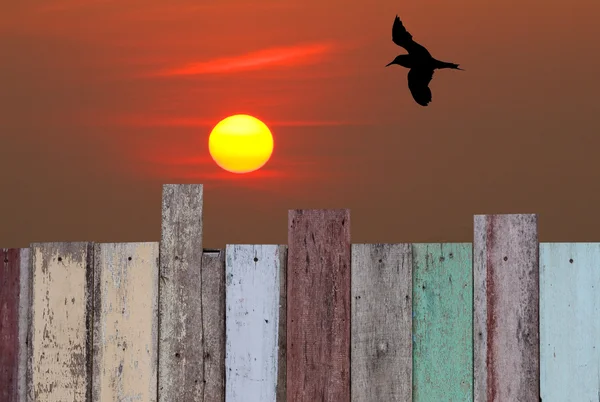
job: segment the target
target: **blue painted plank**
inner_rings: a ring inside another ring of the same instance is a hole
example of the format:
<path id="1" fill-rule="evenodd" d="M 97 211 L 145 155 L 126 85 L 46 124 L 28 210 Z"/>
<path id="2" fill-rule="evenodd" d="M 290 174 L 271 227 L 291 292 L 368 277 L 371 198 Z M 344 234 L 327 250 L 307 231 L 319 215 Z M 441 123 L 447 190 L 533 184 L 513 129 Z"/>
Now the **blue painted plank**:
<path id="1" fill-rule="evenodd" d="M 544 402 L 593 401 L 599 400 L 600 390 L 600 243 L 545 243 L 540 245 L 540 344 L 541 376 L 540 380 L 541 396 Z"/>

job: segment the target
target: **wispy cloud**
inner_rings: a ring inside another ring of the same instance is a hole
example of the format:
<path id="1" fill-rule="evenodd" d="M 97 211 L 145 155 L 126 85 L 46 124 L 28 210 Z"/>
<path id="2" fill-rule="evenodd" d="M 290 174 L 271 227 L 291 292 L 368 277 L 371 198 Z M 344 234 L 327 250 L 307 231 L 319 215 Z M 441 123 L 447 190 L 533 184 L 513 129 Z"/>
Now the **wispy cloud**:
<path id="1" fill-rule="evenodd" d="M 191 63 L 181 66 L 167 69 L 151 74 L 153 76 L 176 76 L 229 73 L 261 69 L 269 67 L 291 66 L 314 63 L 322 59 L 325 55 L 333 50 L 333 44 L 325 42 L 290 46 L 286 47 L 275 47 L 231 57 L 217 58 L 202 62 Z"/>
<path id="2" fill-rule="evenodd" d="M 213 127 L 218 121 L 218 119 L 199 118 L 189 117 L 160 117 L 138 116 L 133 115 L 118 117 L 112 120 L 113 124 L 126 126 L 143 127 Z M 360 125 L 365 125 L 369 124 L 368 122 L 323 120 L 273 120 L 275 121 L 265 120 L 269 127 L 296 127 L 337 126 Z"/>

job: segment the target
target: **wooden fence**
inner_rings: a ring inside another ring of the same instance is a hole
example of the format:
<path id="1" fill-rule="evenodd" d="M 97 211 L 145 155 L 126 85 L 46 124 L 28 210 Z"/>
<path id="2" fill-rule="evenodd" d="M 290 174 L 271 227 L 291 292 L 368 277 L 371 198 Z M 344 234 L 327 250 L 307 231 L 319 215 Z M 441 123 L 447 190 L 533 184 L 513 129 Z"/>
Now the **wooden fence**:
<path id="1" fill-rule="evenodd" d="M 288 219 L 288 245 L 227 245 L 225 250 L 202 250 L 202 185 L 167 185 L 163 187 L 161 241 L 148 243 L 37 243 L 26 249 L 2 249 L 0 275 L 0 402 L 49 401 L 271 402 L 494 401 L 596 401 L 600 392 L 600 243 L 538 243 L 536 215 L 475 215 L 473 243 L 409 244 L 351 244 L 349 210 L 291 210 Z"/>

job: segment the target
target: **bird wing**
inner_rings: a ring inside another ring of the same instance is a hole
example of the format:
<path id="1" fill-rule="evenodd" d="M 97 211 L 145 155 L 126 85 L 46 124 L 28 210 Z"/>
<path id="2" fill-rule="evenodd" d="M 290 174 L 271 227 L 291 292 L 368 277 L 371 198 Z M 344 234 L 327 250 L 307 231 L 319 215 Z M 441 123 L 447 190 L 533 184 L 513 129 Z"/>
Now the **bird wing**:
<path id="1" fill-rule="evenodd" d="M 399 46 L 404 48 L 410 54 L 416 54 L 414 55 L 424 54 L 430 56 L 430 54 L 426 48 L 416 42 L 412 39 L 412 35 L 406 30 L 398 16 L 396 16 L 393 26 L 392 35 L 392 39 L 395 44 Z"/>
<path id="2" fill-rule="evenodd" d="M 434 70 L 430 69 L 414 68 L 408 72 L 408 87 L 415 101 L 422 106 L 427 106 L 432 99 L 432 94 L 429 85 L 433 77 Z"/>

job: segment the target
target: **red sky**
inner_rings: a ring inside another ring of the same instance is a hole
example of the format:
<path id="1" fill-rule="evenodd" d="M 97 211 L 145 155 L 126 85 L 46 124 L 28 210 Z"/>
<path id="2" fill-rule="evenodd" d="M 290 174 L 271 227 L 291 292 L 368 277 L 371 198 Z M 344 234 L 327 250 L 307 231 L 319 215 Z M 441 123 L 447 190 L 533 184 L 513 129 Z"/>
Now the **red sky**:
<path id="1" fill-rule="evenodd" d="M 221 247 L 226 243 L 286 243 L 288 208 L 352 208 L 352 242 L 403 242 L 472 241 L 472 214 L 487 213 L 539 213 L 541 241 L 600 241 L 600 132 L 598 95 L 600 88 L 600 3 L 596 0 L 453 1 L 427 0 L 417 2 L 336 0 L 270 1 L 221 1 L 205 6 L 196 1 L 161 2 L 153 0 L 19 1 L 4 5 L 0 20 L 0 172 L 2 182 L 0 247 L 22 247 L 36 241 L 157 241 L 160 236 L 160 199 L 162 183 L 205 183 L 205 247 Z M 245 112 L 264 120 L 275 136 L 275 153 L 263 171 L 243 176 L 228 174 L 216 166 L 208 154 L 207 140 L 211 128 L 225 116 Z M 391 42 L 391 26 L 397 13 L 413 36 L 438 59 L 459 63 L 466 71 L 437 71 L 432 82 L 433 102 L 425 109 L 411 99 L 402 66 L 383 67 L 403 51 Z"/>

